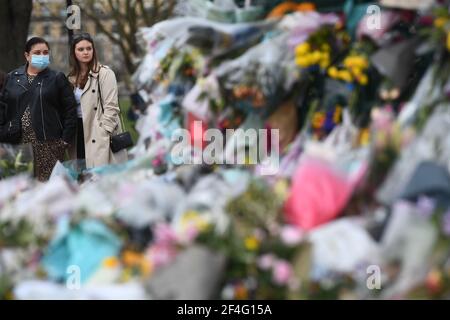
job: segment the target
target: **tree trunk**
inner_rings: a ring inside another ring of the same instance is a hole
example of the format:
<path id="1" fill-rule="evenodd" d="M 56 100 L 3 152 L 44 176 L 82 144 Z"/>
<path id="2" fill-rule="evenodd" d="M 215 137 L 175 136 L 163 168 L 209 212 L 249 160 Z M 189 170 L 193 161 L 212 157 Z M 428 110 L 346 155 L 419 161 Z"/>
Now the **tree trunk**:
<path id="1" fill-rule="evenodd" d="M 0 0 L 0 68 L 0 69 L 8 72 L 19 66 L 25 62 L 24 53 L 24 47 L 27 39 L 32 9 L 32 0 Z"/>

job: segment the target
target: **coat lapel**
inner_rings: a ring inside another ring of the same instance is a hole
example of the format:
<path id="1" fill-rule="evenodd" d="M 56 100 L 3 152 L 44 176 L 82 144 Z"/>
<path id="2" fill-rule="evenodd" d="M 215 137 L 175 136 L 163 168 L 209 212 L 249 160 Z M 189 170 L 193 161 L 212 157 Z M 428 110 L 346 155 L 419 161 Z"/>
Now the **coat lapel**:
<path id="1" fill-rule="evenodd" d="M 100 73 L 91 71 L 90 70 L 88 80 L 83 90 L 82 95 L 83 96 L 91 86 L 94 80 L 95 84 Z"/>

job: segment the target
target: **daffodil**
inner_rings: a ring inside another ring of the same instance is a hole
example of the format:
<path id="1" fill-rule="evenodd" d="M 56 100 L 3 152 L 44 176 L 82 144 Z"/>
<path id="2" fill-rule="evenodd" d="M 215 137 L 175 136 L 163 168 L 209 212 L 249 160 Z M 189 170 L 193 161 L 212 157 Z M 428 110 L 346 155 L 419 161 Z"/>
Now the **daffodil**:
<path id="1" fill-rule="evenodd" d="M 296 65 L 297 65 L 304 68 L 309 66 L 309 59 L 303 56 L 299 57 L 298 56 L 295 60 Z"/>
<path id="2" fill-rule="evenodd" d="M 296 47 L 295 51 L 296 55 L 303 55 L 307 54 L 310 50 L 311 48 L 309 43 L 308 42 L 304 42 Z"/>
<path id="3" fill-rule="evenodd" d="M 334 111 L 333 117 L 333 121 L 334 123 L 338 123 L 340 121 L 342 113 L 342 107 L 340 106 L 336 106 L 335 113 Z"/>
<path id="4" fill-rule="evenodd" d="M 320 61 L 322 57 L 322 56 L 321 52 L 316 50 L 317 51 L 315 51 L 311 54 L 312 64 L 318 64 Z"/>
<path id="5" fill-rule="evenodd" d="M 328 75 L 333 78 L 336 79 L 338 76 L 339 72 L 337 68 L 333 66 L 328 69 Z"/>
<path id="6" fill-rule="evenodd" d="M 209 226 L 209 222 L 197 212 L 195 211 L 187 211 L 183 216 L 181 220 L 181 224 L 185 229 L 189 226 L 194 226 L 200 231 L 205 231 Z"/>
<path id="7" fill-rule="evenodd" d="M 362 76 L 363 72 L 361 68 L 359 67 L 355 67 L 351 69 L 352 72 L 355 77 L 358 78 Z"/>
<path id="8" fill-rule="evenodd" d="M 361 129 L 360 133 L 360 137 L 359 139 L 361 146 L 367 146 L 369 144 L 370 140 L 370 133 L 368 128 L 363 128 L 365 129 Z"/>
<path id="9" fill-rule="evenodd" d="M 342 80 L 346 82 L 353 82 L 353 77 L 350 72 L 351 71 L 345 70 L 340 70 L 338 73 L 338 77 Z"/>
<path id="10" fill-rule="evenodd" d="M 447 50 L 450 51 L 450 32 L 448 32 L 447 35 Z"/>
<path id="11" fill-rule="evenodd" d="M 259 245 L 259 239 L 254 236 L 248 236 L 250 237 L 246 237 L 244 241 L 245 247 L 246 249 L 250 251 L 254 251 L 258 249 Z"/>
<path id="12" fill-rule="evenodd" d="M 119 262 L 119 259 L 118 261 L 117 257 L 109 257 L 103 260 L 103 265 L 108 268 L 114 268 L 118 266 Z"/>
<path id="13" fill-rule="evenodd" d="M 367 75 L 364 74 L 362 75 L 358 78 L 358 82 L 362 85 L 365 86 L 367 85 L 369 80 Z"/>
<path id="14" fill-rule="evenodd" d="M 448 20 L 447 18 L 441 17 L 434 20 L 434 25 L 435 27 L 440 29 L 440 28 L 444 27 Z"/>

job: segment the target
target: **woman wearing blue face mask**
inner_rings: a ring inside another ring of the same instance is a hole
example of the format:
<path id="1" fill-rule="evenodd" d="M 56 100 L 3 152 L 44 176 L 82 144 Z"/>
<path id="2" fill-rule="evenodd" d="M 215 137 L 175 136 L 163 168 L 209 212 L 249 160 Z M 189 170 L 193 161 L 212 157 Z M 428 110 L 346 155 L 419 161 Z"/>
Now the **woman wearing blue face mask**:
<path id="1" fill-rule="evenodd" d="M 54 166 L 58 160 L 63 161 L 67 147 L 73 142 L 76 129 L 76 101 L 69 83 L 64 73 L 55 71 L 49 68 L 49 55 L 50 49 L 48 44 L 43 38 L 35 37 L 27 41 L 25 48 L 25 56 L 27 63 L 23 66 L 9 73 L 5 82 L 4 88 L 0 94 L 0 142 L 13 143 L 31 143 L 33 147 L 34 163 L 34 173 L 36 178 L 41 181 L 45 181 L 49 178 Z"/>

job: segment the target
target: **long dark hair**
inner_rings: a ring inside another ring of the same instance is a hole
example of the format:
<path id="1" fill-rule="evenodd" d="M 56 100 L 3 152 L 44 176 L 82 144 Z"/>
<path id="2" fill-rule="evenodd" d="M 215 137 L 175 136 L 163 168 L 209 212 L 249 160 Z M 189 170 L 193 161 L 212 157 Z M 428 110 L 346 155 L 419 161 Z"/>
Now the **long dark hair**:
<path id="1" fill-rule="evenodd" d="M 32 37 L 27 41 L 25 45 L 25 49 L 24 49 L 26 53 L 30 53 L 31 50 L 34 45 L 43 43 L 44 44 L 46 45 L 49 50 L 50 50 L 50 47 L 48 42 L 44 39 L 40 37 Z"/>
<path id="2" fill-rule="evenodd" d="M 86 84 L 88 75 L 82 78 L 81 74 L 81 70 L 80 63 L 76 58 L 75 52 L 75 48 L 78 43 L 85 40 L 91 43 L 93 50 L 93 55 L 92 59 L 88 65 L 88 71 L 98 72 L 99 68 L 99 64 L 98 62 L 97 55 L 93 39 L 88 33 L 82 33 L 75 35 L 71 45 L 70 56 L 70 63 L 71 69 L 69 73 L 69 77 L 75 77 L 75 86 L 80 85 L 81 88 Z"/>

